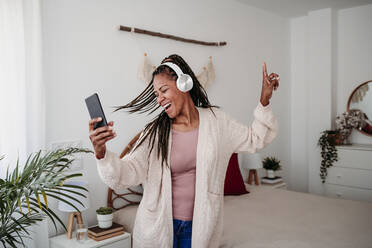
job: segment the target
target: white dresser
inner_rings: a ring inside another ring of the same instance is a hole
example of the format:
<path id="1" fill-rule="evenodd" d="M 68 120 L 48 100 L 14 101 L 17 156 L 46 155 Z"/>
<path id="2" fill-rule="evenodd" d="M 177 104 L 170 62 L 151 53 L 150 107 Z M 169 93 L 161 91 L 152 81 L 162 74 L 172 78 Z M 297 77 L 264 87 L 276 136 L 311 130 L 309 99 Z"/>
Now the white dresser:
<path id="1" fill-rule="evenodd" d="M 372 202 L 372 145 L 352 145 L 348 146 L 337 146 L 338 154 L 338 161 L 334 163 L 333 167 L 328 168 L 328 174 L 325 185 L 325 194 L 331 197 L 355 200 Z"/>

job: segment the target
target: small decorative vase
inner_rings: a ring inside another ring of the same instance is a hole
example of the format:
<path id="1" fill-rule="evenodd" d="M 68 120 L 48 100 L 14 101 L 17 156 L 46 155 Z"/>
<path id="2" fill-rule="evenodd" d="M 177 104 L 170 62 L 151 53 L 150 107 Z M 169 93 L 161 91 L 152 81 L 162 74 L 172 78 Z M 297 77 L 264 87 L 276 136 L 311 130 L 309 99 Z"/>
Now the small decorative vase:
<path id="1" fill-rule="evenodd" d="M 275 178 L 275 174 L 273 170 L 267 170 L 267 177 L 270 178 Z"/>
<path id="2" fill-rule="evenodd" d="M 103 229 L 108 228 L 112 226 L 113 214 L 112 212 L 111 214 L 103 215 L 97 214 L 98 226 Z"/>

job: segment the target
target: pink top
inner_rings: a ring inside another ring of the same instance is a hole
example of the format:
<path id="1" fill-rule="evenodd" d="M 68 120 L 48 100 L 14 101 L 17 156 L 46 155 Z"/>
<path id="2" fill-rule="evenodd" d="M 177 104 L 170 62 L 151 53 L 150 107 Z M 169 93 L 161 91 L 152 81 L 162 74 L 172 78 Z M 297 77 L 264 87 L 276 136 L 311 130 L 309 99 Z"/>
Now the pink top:
<path id="1" fill-rule="evenodd" d="M 198 137 L 198 128 L 191 131 L 184 132 L 172 130 L 172 143 L 170 159 L 172 182 L 172 196 L 173 218 L 181 220 L 193 220 L 193 214 L 195 190 L 196 164 L 196 156 Z"/>

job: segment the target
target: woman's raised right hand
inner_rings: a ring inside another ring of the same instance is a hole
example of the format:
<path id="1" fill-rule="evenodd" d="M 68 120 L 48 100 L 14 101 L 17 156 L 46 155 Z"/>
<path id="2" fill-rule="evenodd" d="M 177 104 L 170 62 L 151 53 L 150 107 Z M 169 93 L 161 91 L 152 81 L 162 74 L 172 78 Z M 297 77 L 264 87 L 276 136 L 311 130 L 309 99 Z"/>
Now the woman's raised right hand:
<path id="1" fill-rule="evenodd" d="M 94 148 L 95 154 L 97 159 L 101 159 L 104 158 L 106 150 L 106 142 L 116 137 L 116 134 L 113 129 L 114 122 L 110 121 L 107 126 L 101 127 L 94 130 L 94 124 L 100 122 L 102 118 L 96 118 L 89 121 L 89 137 L 91 141 Z"/>

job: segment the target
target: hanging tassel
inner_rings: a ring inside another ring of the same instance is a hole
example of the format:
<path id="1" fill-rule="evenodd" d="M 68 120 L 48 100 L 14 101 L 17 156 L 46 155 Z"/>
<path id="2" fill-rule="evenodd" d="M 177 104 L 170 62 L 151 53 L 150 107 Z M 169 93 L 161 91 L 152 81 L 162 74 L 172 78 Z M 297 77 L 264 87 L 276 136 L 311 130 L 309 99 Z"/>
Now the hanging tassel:
<path id="1" fill-rule="evenodd" d="M 209 61 L 206 67 L 205 65 L 202 70 L 197 76 L 197 77 L 199 81 L 205 89 L 215 80 L 215 73 L 214 66 L 212 62 L 212 58 L 210 55 L 209 60 Z"/>
<path id="2" fill-rule="evenodd" d="M 209 57 L 209 62 L 207 66 L 208 78 L 208 85 L 206 85 L 206 87 L 214 81 L 216 76 L 215 73 L 214 66 L 212 62 L 212 56 Z"/>
<path id="3" fill-rule="evenodd" d="M 154 68 L 149 59 L 146 53 L 145 53 L 142 61 L 139 65 L 138 67 L 137 74 L 138 79 L 139 79 L 148 83 L 150 83 L 150 82 L 152 78 L 152 73 L 154 69 Z"/>
<path id="4" fill-rule="evenodd" d="M 206 86 L 208 82 L 208 73 L 206 68 L 205 65 L 202 69 L 202 71 L 197 75 L 196 76 L 198 80 L 205 90 L 206 88 Z"/>

